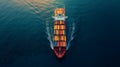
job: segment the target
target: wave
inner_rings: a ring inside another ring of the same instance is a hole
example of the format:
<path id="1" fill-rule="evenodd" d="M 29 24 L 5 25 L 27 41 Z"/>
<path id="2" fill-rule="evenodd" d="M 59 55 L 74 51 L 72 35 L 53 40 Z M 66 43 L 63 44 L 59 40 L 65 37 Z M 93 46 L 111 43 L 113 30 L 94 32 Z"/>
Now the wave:
<path id="1" fill-rule="evenodd" d="M 74 19 L 70 19 L 69 21 L 68 19 L 68 29 L 67 33 L 68 31 L 67 36 L 67 51 L 70 47 L 71 45 L 71 41 L 74 39 L 75 27 L 76 29 L 75 24 L 75 20 Z"/>
<path id="2" fill-rule="evenodd" d="M 46 30 L 45 31 L 46 35 L 47 33 L 47 38 L 49 41 L 51 49 L 53 49 L 54 44 L 53 43 L 53 39 L 54 33 L 52 32 L 54 32 L 53 28 L 54 26 L 54 22 L 52 18 L 53 12 L 54 14 L 54 9 L 57 8 L 62 7 L 60 8 L 65 8 L 65 6 L 64 2 L 60 1 L 50 0 L 19 0 L 21 1 L 16 0 L 17 2 L 22 3 L 24 3 L 27 7 L 28 5 L 28 7 L 32 12 L 38 16 L 38 18 L 43 22 L 40 22 L 44 24 L 42 25 L 44 25 Z M 69 20 L 70 24 L 72 23 L 71 27 L 70 25 L 69 27 L 68 25 L 69 33 L 67 41 L 67 51 L 71 45 L 72 44 L 70 44 L 73 39 L 74 39 L 74 35 L 73 37 L 75 29 L 75 25 L 73 21 L 74 20 L 70 21 Z"/>

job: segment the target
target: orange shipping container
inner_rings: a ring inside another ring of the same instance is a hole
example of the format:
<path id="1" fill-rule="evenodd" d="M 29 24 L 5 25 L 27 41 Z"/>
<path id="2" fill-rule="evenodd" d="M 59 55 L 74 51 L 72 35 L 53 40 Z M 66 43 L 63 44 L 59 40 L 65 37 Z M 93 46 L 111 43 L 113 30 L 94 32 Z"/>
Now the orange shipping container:
<path id="1" fill-rule="evenodd" d="M 60 42 L 61 46 L 66 46 L 66 42 Z"/>
<path id="2" fill-rule="evenodd" d="M 54 41 L 59 41 L 59 36 L 54 36 Z"/>
<path id="3" fill-rule="evenodd" d="M 55 17 L 57 14 L 65 14 L 65 12 L 63 8 L 58 8 L 60 9 L 56 9 L 54 13 L 55 13 Z"/>
<path id="4" fill-rule="evenodd" d="M 56 22 L 55 20 L 54 24 L 58 24 L 57 20 Z"/>
<path id="5" fill-rule="evenodd" d="M 65 25 L 60 25 L 60 29 L 64 29 L 65 31 Z"/>
<path id="6" fill-rule="evenodd" d="M 60 24 L 60 20 L 58 20 L 54 21 L 55 26 L 56 25 L 59 25 Z"/>
<path id="7" fill-rule="evenodd" d="M 59 34 L 59 30 L 54 30 L 54 34 L 57 35 Z"/>
<path id="8" fill-rule="evenodd" d="M 57 46 L 66 46 L 66 42 L 57 42 Z"/>
<path id="9" fill-rule="evenodd" d="M 65 30 L 59 30 L 59 34 L 62 35 L 66 34 L 65 33 Z"/>
<path id="10" fill-rule="evenodd" d="M 61 19 L 60 24 L 64 24 L 66 23 L 62 20 Z"/>
<path id="11" fill-rule="evenodd" d="M 57 29 L 59 29 L 59 25 L 54 25 L 54 30 Z"/>
<path id="12" fill-rule="evenodd" d="M 66 41 L 66 36 L 60 36 L 60 40 L 62 41 Z"/>

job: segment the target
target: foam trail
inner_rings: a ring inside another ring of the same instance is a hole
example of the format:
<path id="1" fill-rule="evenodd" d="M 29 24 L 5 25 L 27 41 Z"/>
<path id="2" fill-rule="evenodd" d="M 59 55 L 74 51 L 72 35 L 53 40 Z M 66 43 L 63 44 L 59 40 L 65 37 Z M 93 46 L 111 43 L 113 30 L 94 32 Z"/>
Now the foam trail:
<path id="1" fill-rule="evenodd" d="M 69 31 L 68 31 L 70 35 L 68 38 L 70 39 L 67 41 L 67 50 L 70 48 L 71 44 L 71 42 L 74 38 L 75 28 L 75 24 L 73 19 L 72 21 L 68 21 L 72 23 L 71 29 L 70 27 L 68 27 L 69 29 Z"/>
<path id="2" fill-rule="evenodd" d="M 52 38 L 53 36 L 52 37 L 52 32 L 49 31 L 51 31 L 50 27 L 49 22 L 46 22 L 46 29 L 47 39 L 49 40 L 51 49 L 53 49 L 53 44 L 54 46 Z"/>

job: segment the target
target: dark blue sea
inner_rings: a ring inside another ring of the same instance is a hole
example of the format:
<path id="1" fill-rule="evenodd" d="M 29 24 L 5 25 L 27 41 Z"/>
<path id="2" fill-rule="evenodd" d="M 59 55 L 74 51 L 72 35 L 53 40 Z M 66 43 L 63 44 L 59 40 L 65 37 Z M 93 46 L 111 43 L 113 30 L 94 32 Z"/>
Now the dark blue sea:
<path id="1" fill-rule="evenodd" d="M 120 0 L 0 0 L 0 67 L 120 67 Z M 52 36 L 51 34 L 53 30 L 51 30 L 52 28 L 53 21 L 52 17 L 54 9 L 58 7 L 63 7 L 66 9 L 66 16 L 67 14 L 68 18 L 66 21 L 67 25 L 67 29 L 74 28 L 74 30 L 68 31 L 68 36 L 70 32 L 71 33 L 73 33 L 69 35 L 73 38 L 70 41 L 69 49 L 68 49 L 66 54 L 64 58 L 62 59 L 57 59 L 52 50 L 50 46 L 51 42 L 51 38 Z M 74 23 L 74 26 L 70 25 Z"/>

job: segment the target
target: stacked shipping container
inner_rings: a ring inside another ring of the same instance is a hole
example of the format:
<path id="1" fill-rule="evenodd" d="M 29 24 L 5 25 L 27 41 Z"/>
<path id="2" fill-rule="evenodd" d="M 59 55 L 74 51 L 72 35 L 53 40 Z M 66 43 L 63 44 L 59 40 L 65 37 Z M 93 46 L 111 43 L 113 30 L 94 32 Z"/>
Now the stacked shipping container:
<path id="1" fill-rule="evenodd" d="M 57 44 L 55 45 L 57 46 L 66 47 L 66 36 L 65 32 L 66 26 L 64 21 L 62 20 L 56 20 L 54 23 L 54 42 L 55 40 Z"/>

